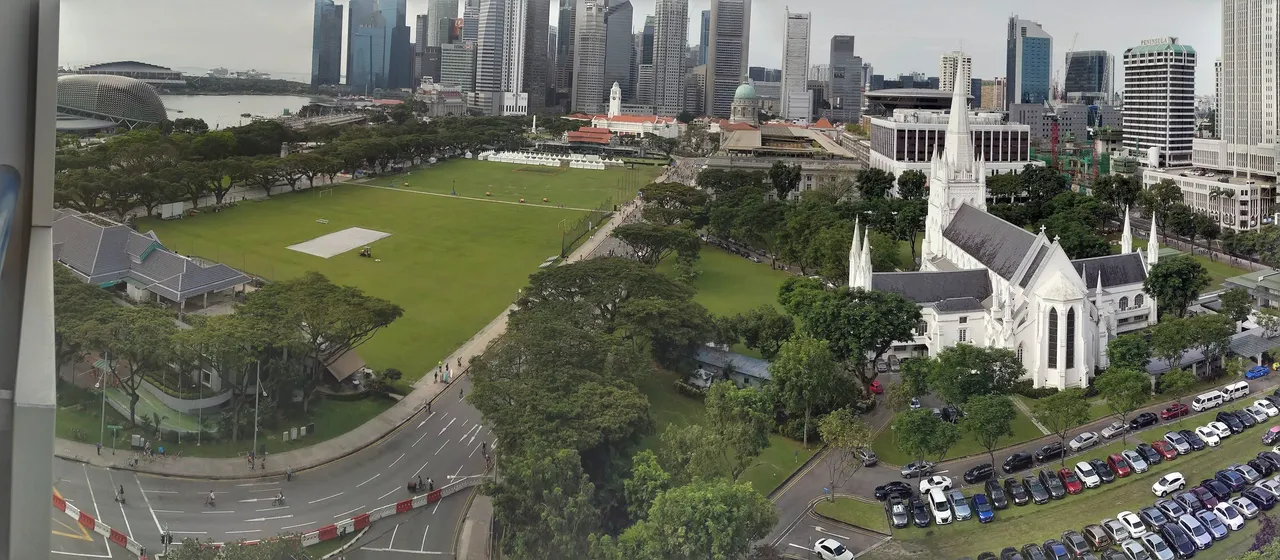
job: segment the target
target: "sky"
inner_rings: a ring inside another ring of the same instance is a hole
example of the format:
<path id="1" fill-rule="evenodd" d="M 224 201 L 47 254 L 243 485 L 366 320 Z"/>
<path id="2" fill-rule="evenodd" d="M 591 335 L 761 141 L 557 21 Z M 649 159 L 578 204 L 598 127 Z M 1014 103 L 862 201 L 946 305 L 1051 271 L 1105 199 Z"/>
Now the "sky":
<path id="1" fill-rule="evenodd" d="M 1005 74 L 1005 47 L 1009 15 L 1040 22 L 1053 38 L 1054 68 L 1058 74 L 1074 38 L 1076 50 L 1105 50 L 1117 56 L 1117 83 L 1123 83 L 1122 51 L 1152 37 L 1173 36 L 1194 47 L 1199 55 L 1196 82 L 1197 94 L 1214 93 L 1213 61 L 1221 55 L 1221 9 L 1219 0 L 1125 0 L 1110 3 L 1050 2 L 1046 0 L 880 0 L 753 0 L 749 59 L 752 66 L 780 67 L 785 10 L 812 13 L 810 65 L 827 63 L 831 35 L 854 34 L 856 53 L 878 73 L 893 76 L 914 71 L 937 76 L 941 53 L 961 49 L 972 57 L 974 77 L 988 79 Z M 224 67 L 234 70 L 256 69 L 292 78 L 309 73 L 313 0 L 62 0 L 60 63 L 73 66 L 120 60 L 137 60 L 181 69 Z M 698 44 L 700 12 L 709 8 L 709 0 L 690 0 L 689 45 Z M 656 0 L 631 0 L 634 7 L 633 25 L 638 31 Z M 407 0 L 410 28 L 415 15 L 426 12 L 427 0 Z M 552 0 L 552 25 L 556 25 L 558 0 Z"/>

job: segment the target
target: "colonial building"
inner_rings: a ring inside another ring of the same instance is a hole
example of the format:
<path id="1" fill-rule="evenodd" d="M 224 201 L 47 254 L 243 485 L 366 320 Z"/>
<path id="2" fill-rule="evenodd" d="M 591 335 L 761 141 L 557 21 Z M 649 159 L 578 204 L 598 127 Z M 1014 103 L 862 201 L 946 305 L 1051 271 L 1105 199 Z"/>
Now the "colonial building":
<path id="1" fill-rule="evenodd" d="M 1014 350 L 1036 387 L 1086 387 L 1095 371 L 1107 365 L 1106 345 L 1115 336 L 1156 323 L 1155 301 L 1142 290 L 1149 268 L 1157 262 L 1159 250 L 1154 223 L 1146 252 L 1134 252 L 1127 216 L 1121 254 L 1071 261 L 1055 238 L 1025 230 L 986 212 L 986 162 L 974 149 L 964 88 L 955 88 L 943 152 L 934 151 L 930 171 L 928 211 L 920 272 L 872 273 L 868 237 L 857 223 L 850 258 L 850 287 L 895 292 L 922 306 L 922 319 L 912 340 L 902 341 L 891 350 L 897 357 L 932 356 L 945 348 L 963 343 Z M 957 76 L 957 83 L 968 83 L 968 75 Z"/>

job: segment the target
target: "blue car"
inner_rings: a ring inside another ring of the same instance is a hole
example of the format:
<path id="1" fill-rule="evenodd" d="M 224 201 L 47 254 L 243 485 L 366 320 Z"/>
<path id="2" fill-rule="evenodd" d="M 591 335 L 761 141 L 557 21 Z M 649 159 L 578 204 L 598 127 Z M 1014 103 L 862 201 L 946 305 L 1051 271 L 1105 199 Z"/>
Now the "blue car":
<path id="1" fill-rule="evenodd" d="M 1250 380 L 1257 379 L 1268 375 L 1270 371 L 1268 367 L 1264 366 L 1256 366 L 1251 368 L 1246 372 L 1245 377 Z"/>
<path id="2" fill-rule="evenodd" d="M 988 523 L 994 520 L 994 511 L 988 498 L 985 494 L 980 493 L 971 498 L 972 505 L 977 514 L 978 521 L 981 523 Z"/>

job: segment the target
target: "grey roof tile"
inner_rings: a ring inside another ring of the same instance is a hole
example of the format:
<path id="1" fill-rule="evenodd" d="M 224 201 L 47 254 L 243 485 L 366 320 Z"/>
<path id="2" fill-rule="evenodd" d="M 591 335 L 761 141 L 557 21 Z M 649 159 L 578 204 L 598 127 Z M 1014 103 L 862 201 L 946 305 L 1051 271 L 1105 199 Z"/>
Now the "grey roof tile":
<path id="1" fill-rule="evenodd" d="M 947 313 L 953 312 L 974 311 L 985 309 L 982 302 L 972 297 L 966 297 L 964 298 L 951 298 L 934 303 L 932 307 L 937 311 Z"/>
<path id="2" fill-rule="evenodd" d="M 931 304 L 957 298 L 971 298 L 979 302 L 989 297 L 992 293 L 990 278 L 985 270 L 967 270 L 951 272 L 914 272 L 874 273 L 872 280 L 872 289 L 897 293 L 909 300 L 921 304 Z"/>
<path id="3" fill-rule="evenodd" d="M 959 209 L 942 235 L 997 274 L 1006 279 L 1011 279 L 1033 244 L 1035 235 L 1006 221 L 964 203 Z"/>
<path id="4" fill-rule="evenodd" d="M 1113 255 L 1072 261 L 1073 266 L 1090 289 L 1096 286 L 1098 274 L 1100 271 L 1104 288 L 1115 286 L 1143 283 L 1147 276 L 1140 254 L 1135 252 L 1125 254 Z"/>

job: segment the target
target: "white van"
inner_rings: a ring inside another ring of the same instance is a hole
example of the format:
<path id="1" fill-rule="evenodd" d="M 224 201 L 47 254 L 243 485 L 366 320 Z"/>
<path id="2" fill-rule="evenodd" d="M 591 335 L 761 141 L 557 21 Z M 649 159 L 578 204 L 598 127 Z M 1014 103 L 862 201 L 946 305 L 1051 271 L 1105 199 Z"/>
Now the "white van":
<path id="1" fill-rule="evenodd" d="M 1228 385 L 1221 390 L 1228 400 L 1236 400 L 1248 395 L 1250 392 L 1250 388 L 1247 382 L 1243 381 L 1239 381 Z"/>
<path id="2" fill-rule="evenodd" d="M 1199 412 L 1219 406 L 1228 399 L 1221 391 L 1211 391 L 1197 396 L 1191 403 L 1191 409 L 1197 412 Z"/>

